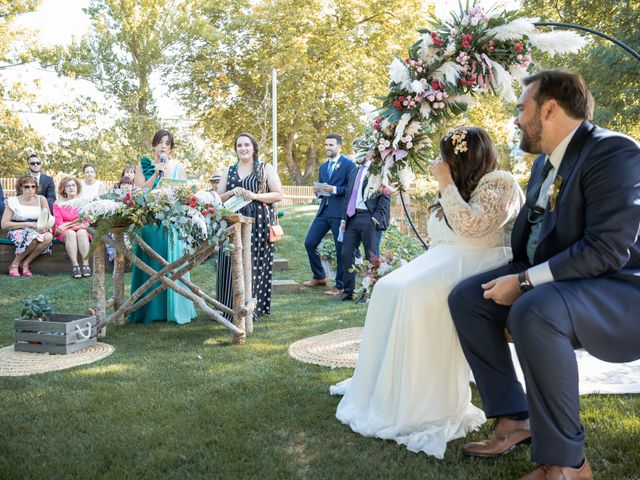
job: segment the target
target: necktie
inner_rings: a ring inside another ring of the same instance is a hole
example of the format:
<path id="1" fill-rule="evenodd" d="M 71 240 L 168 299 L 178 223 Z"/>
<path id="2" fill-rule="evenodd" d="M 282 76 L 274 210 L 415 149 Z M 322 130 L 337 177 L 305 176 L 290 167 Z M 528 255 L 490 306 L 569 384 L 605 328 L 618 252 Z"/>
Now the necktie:
<path id="1" fill-rule="evenodd" d="M 335 163 L 333 160 L 329 160 L 329 164 L 328 168 L 329 180 L 331 177 L 334 169 Z"/>
<path id="2" fill-rule="evenodd" d="M 542 185 L 553 167 L 548 157 L 542 169 L 541 175 L 538 178 L 537 182 L 530 186 L 527 195 L 526 200 L 526 204 L 528 208 L 532 210 L 536 208 L 536 204 L 540 195 L 540 192 Z"/>
<path id="3" fill-rule="evenodd" d="M 348 217 L 355 215 L 358 192 L 363 171 L 365 166 L 361 165 L 358 170 L 358 172 L 354 182 L 351 195 L 348 203 L 347 212 Z"/>

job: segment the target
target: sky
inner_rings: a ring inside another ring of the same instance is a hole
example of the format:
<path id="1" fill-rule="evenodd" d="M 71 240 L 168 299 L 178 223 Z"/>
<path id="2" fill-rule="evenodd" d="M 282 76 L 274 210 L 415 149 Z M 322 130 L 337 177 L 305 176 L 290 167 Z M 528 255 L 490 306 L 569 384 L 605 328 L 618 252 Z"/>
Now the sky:
<path id="1" fill-rule="evenodd" d="M 88 17 L 82 10 L 89 5 L 89 0 L 43 0 L 37 11 L 20 16 L 16 21 L 19 26 L 33 31 L 39 40 L 46 45 L 69 44 L 74 37 L 78 39 L 89 32 L 91 26 Z M 88 95 L 103 103 L 105 99 L 90 82 L 81 80 L 61 79 L 55 73 L 42 70 L 38 65 L 30 65 L 3 70 L 2 75 L 7 82 L 20 81 L 35 91 L 34 80 L 39 80 L 38 98 L 44 103 L 57 103 L 66 101 L 79 95 Z M 169 94 L 157 77 L 151 81 L 161 118 L 177 118 L 185 116 L 185 112 Z M 48 138 L 59 136 L 52 126 L 48 116 L 39 114 L 23 113 L 21 118 L 30 124 Z M 436 15 L 440 18 L 445 18 L 449 12 L 458 10 L 458 0 L 436 0 Z M 515 10 L 519 4 L 519 0 L 480 0 L 476 2 L 487 9 L 496 5 Z"/>

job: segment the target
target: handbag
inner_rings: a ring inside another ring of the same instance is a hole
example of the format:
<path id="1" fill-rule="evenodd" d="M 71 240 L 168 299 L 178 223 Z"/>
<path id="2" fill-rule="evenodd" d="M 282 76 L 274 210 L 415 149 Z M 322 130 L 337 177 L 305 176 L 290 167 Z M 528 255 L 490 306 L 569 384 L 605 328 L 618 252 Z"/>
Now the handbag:
<path id="1" fill-rule="evenodd" d="M 281 240 L 284 234 L 283 230 L 280 224 L 279 223 L 275 223 L 270 226 L 269 233 L 269 240 L 272 244 Z M 277 219 L 277 214 L 276 217 Z"/>
<path id="2" fill-rule="evenodd" d="M 278 210 L 276 205 L 274 205 L 274 213 L 272 221 L 271 219 L 271 224 L 269 228 L 269 242 L 274 243 L 279 241 L 284 237 L 284 232 L 281 226 L 278 221 Z M 264 178 L 263 183 L 258 193 L 268 192 L 268 186 L 266 182 L 266 178 Z M 261 167 L 264 168 L 264 163 Z"/>
<path id="3" fill-rule="evenodd" d="M 48 230 L 54 226 L 55 222 L 55 218 L 50 214 L 48 210 L 42 209 L 38 217 L 36 224 L 36 228 L 39 230 L 43 229 Z"/>

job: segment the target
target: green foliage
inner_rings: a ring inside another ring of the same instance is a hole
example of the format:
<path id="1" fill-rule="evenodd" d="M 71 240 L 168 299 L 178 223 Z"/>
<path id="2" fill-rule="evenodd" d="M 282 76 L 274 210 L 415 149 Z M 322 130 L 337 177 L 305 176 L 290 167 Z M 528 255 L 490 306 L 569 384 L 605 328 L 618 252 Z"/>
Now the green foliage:
<path id="1" fill-rule="evenodd" d="M 594 122 L 604 127 L 625 133 L 637 139 L 640 137 L 640 62 L 618 46 L 599 37 L 585 33 L 581 33 L 591 41 L 580 54 L 557 58 L 540 55 L 534 57 L 539 67 L 558 67 L 563 66 L 578 72 L 583 76 L 595 99 L 596 107 L 594 114 Z M 545 20 L 578 24 L 598 30 L 615 38 L 638 50 L 640 46 L 640 3 L 636 0 L 626 0 L 611 2 L 595 2 L 588 0 L 523 0 L 522 13 L 541 17 Z"/>
<path id="2" fill-rule="evenodd" d="M 268 156 L 266 145 L 270 137 L 271 119 L 270 83 L 272 67 L 278 70 L 278 147 L 287 169 L 285 180 L 298 184 L 308 183 L 316 176 L 323 136 L 332 131 L 342 133 L 347 146 L 362 127 L 358 105 L 371 101 L 386 88 L 388 63 L 415 35 L 415 29 L 425 21 L 427 12 L 420 1 L 379 0 L 369 1 L 338 0 L 329 4 L 322 1 L 285 0 L 257 1 L 228 0 L 224 2 L 201 1 L 202 24 L 192 40 L 175 53 L 175 64 L 182 74 L 176 76 L 175 88 L 192 114 L 198 117 L 209 138 L 229 145 L 234 135 L 249 128 L 255 133 L 263 149 L 263 156 Z"/>
<path id="3" fill-rule="evenodd" d="M 402 234 L 397 226 L 392 223 L 383 234 L 381 245 L 381 253 L 391 252 L 395 258 L 409 262 L 426 251 L 424 249 L 417 239 L 410 235 Z"/>
<path id="4" fill-rule="evenodd" d="M 321 257 L 330 261 L 334 264 L 337 259 L 334 239 L 332 234 L 328 234 L 321 242 L 318 248 L 320 253 Z"/>
<path id="5" fill-rule="evenodd" d="M 38 295 L 34 297 L 29 297 L 25 302 L 21 314 L 23 318 L 45 321 L 49 320 L 51 315 L 53 312 L 53 304 L 46 295 Z"/>

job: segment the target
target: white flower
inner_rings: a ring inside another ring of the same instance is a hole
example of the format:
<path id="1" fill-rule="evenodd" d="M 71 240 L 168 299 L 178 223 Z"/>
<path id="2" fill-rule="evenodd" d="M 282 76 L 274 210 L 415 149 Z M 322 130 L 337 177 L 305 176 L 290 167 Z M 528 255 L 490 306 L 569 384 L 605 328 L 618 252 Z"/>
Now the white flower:
<path id="1" fill-rule="evenodd" d="M 425 102 L 423 102 L 419 111 L 423 118 L 428 120 L 431 112 L 431 109 L 429 105 Z"/>
<path id="2" fill-rule="evenodd" d="M 395 150 L 398 146 L 398 144 L 402 138 L 404 134 L 404 130 L 407 125 L 411 119 L 411 113 L 404 113 L 400 119 L 396 127 L 394 140 L 392 145 Z"/>
<path id="3" fill-rule="evenodd" d="M 386 262 L 382 262 L 379 267 L 377 271 L 377 272 L 378 277 L 381 277 L 387 273 L 392 270 L 392 265 Z"/>
<path id="4" fill-rule="evenodd" d="M 448 100 L 449 103 L 454 103 L 460 105 L 466 105 L 467 107 L 472 106 L 474 102 L 473 98 L 469 95 L 462 95 L 458 96 L 450 97 Z"/>
<path id="5" fill-rule="evenodd" d="M 389 74 L 392 82 L 400 85 L 402 89 L 408 90 L 411 84 L 411 78 L 410 73 L 408 69 L 404 63 L 399 59 L 395 58 L 390 65 L 390 69 Z"/>
<path id="6" fill-rule="evenodd" d="M 121 202 L 117 202 L 112 200 L 100 199 L 88 203 L 79 209 L 79 213 L 84 216 L 89 216 L 95 218 L 101 216 L 112 216 L 119 212 L 123 211 L 125 208 L 125 204 Z"/>
<path id="7" fill-rule="evenodd" d="M 453 61 L 446 62 L 433 72 L 433 77 L 434 77 L 443 82 L 445 82 L 455 86 L 457 83 L 461 72 L 465 71 L 464 67 Z"/>
<path id="8" fill-rule="evenodd" d="M 586 40 L 580 35 L 574 32 L 564 31 L 554 31 L 545 33 L 535 32 L 528 35 L 530 41 L 533 46 L 543 52 L 553 55 L 560 53 L 576 53 L 586 45 Z"/>
<path id="9" fill-rule="evenodd" d="M 511 66 L 509 71 L 513 79 L 517 81 L 521 81 L 522 79 L 528 75 L 528 73 L 527 69 L 520 65 L 516 64 L 515 64 Z"/>
<path id="10" fill-rule="evenodd" d="M 419 80 L 415 80 L 411 82 L 411 91 L 412 91 L 417 94 L 420 94 L 424 92 L 425 88 L 424 82 L 422 82 Z"/>
<path id="11" fill-rule="evenodd" d="M 422 126 L 421 122 L 416 121 L 412 121 L 405 129 L 405 134 L 412 137 L 419 133 Z"/>
<path id="12" fill-rule="evenodd" d="M 518 18 L 513 21 L 493 28 L 488 31 L 488 35 L 494 35 L 496 40 L 505 41 L 519 39 L 528 34 L 535 31 L 536 29 L 534 22 L 539 21 L 539 18 Z"/>
<path id="13" fill-rule="evenodd" d="M 367 292 L 371 288 L 372 278 L 368 276 L 365 276 L 362 280 L 362 286 Z"/>
<path id="14" fill-rule="evenodd" d="M 516 102 L 516 97 L 513 88 L 513 79 L 500 63 L 492 60 L 491 63 L 493 72 L 491 84 L 496 92 L 507 102 Z"/>
<path id="15" fill-rule="evenodd" d="M 197 210 L 189 207 L 189 214 L 192 224 L 198 229 L 202 232 L 203 237 L 207 237 L 208 235 L 207 225 L 205 220 L 202 214 Z"/>
<path id="16" fill-rule="evenodd" d="M 424 34 L 421 38 L 420 48 L 418 53 L 418 57 L 424 61 L 425 65 L 429 65 L 433 63 L 437 59 L 437 55 L 436 51 L 433 47 L 433 39 L 430 34 Z"/>
<path id="17" fill-rule="evenodd" d="M 411 168 L 407 164 L 399 173 L 399 178 L 400 182 L 405 189 L 408 189 L 415 178 L 415 175 Z"/>

